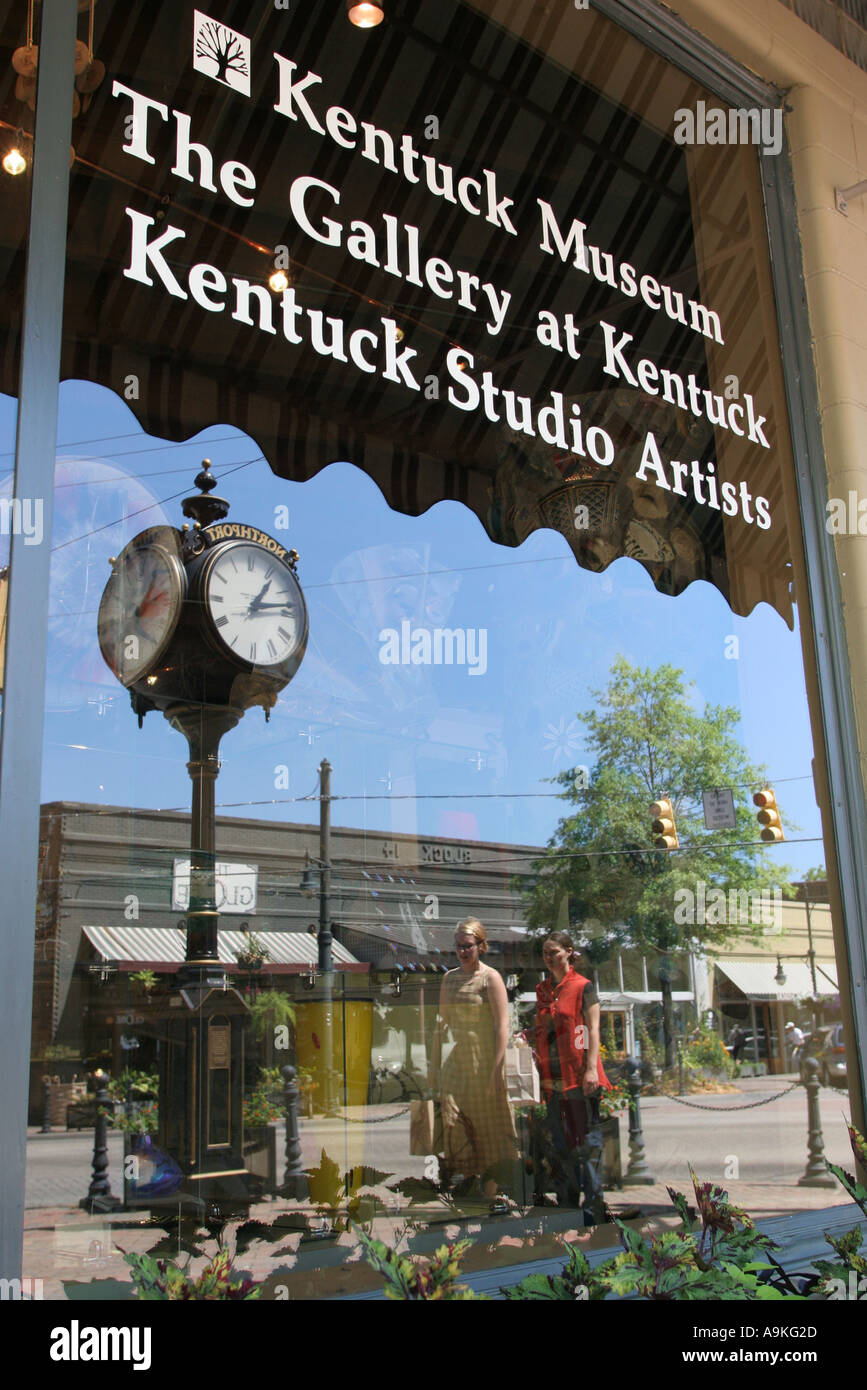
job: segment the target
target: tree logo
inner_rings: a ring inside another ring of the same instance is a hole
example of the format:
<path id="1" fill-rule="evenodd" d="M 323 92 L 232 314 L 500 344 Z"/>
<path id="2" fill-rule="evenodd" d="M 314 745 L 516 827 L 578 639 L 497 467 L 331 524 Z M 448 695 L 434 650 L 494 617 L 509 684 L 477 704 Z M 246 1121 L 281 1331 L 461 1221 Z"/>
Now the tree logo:
<path id="1" fill-rule="evenodd" d="M 194 69 L 250 97 L 250 40 L 222 23 L 194 10 L 193 61 Z"/>

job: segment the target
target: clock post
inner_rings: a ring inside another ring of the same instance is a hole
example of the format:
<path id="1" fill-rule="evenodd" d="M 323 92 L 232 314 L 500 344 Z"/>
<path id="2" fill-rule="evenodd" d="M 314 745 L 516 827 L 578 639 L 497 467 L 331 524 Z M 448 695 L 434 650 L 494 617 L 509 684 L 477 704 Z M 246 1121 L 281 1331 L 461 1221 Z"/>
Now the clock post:
<path id="1" fill-rule="evenodd" d="M 195 481 L 200 493 L 184 500 L 181 508 L 193 525 L 152 528 L 133 539 L 116 561 L 100 605 L 99 632 L 103 657 L 129 692 L 139 723 L 155 708 L 187 739 L 191 783 L 190 892 L 184 963 L 157 1019 L 160 1040 L 159 1145 L 173 1157 L 183 1177 L 172 1199 L 202 1204 L 242 1205 L 249 1199 L 248 1172 L 243 1161 L 243 1096 L 245 1001 L 229 983 L 219 958 L 216 889 L 215 799 L 220 741 L 253 705 L 262 705 L 266 716 L 302 661 L 307 641 L 307 610 L 296 575 L 297 555 L 254 527 L 225 522 L 230 504 L 210 494 L 216 483 L 206 459 Z"/>

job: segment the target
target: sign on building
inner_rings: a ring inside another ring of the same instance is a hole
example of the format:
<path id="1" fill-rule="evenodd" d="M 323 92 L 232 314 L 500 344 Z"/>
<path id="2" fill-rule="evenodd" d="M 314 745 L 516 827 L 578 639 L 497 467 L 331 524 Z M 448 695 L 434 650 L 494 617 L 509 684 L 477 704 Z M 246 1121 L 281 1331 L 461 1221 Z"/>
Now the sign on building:
<path id="1" fill-rule="evenodd" d="M 215 891 L 217 910 L 227 914 L 251 914 L 257 911 L 257 886 L 258 868 L 254 865 L 239 863 L 217 862 L 215 871 L 216 887 Z M 190 858 L 175 858 L 173 869 L 172 908 L 182 911 L 189 910 L 190 892 Z"/>

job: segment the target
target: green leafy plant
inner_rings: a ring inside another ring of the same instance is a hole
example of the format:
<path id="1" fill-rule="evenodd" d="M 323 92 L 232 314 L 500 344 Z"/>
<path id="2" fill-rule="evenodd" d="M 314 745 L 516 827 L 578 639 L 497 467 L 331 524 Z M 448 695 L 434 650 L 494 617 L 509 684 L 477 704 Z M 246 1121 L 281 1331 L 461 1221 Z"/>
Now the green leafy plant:
<path id="1" fill-rule="evenodd" d="M 620 1081 L 613 1084 L 610 1090 L 600 1092 L 600 1113 L 603 1119 L 611 1116 L 631 1107 L 634 1103 L 625 1082 Z"/>
<path id="2" fill-rule="evenodd" d="M 141 1070 L 125 1069 L 116 1077 L 110 1078 L 106 1083 L 106 1089 L 115 1106 L 105 1112 L 112 1127 L 130 1135 L 141 1135 L 156 1134 L 159 1125 L 158 1102 L 159 1082 L 158 1073 Z"/>
<path id="3" fill-rule="evenodd" d="M 641 1059 L 652 1067 L 657 1068 L 661 1067 L 662 1057 L 661 1051 L 658 1045 L 651 1037 L 643 1018 L 638 1027 L 638 1035 L 641 1046 Z"/>
<path id="4" fill-rule="evenodd" d="M 251 971 L 258 971 L 266 961 L 270 960 L 270 953 L 263 940 L 254 933 L 246 933 L 245 938 L 245 943 L 242 949 L 237 952 L 236 959 L 237 963 L 241 969 Z"/>
<path id="5" fill-rule="evenodd" d="M 273 1036 L 275 1028 L 282 1026 L 293 1027 L 296 1019 L 295 1005 L 286 995 L 277 990 L 267 990 L 260 994 L 249 1006 L 249 1019 L 250 1029 L 254 1037 L 261 1041 Z M 237 961 L 241 964 L 240 955 Z"/>
<path id="6" fill-rule="evenodd" d="M 599 1301 L 606 1297 L 607 1289 L 605 1284 L 592 1269 L 583 1253 L 564 1242 L 570 1255 L 561 1275 L 531 1274 L 519 1284 L 505 1287 L 501 1290 L 507 1300 L 530 1300 Z"/>
<path id="7" fill-rule="evenodd" d="M 791 897 L 790 872 L 775 860 L 771 866 L 755 833 L 752 808 L 739 804 L 735 829 L 707 832 L 698 788 L 764 784 L 764 770 L 752 764 L 739 738 L 739 710 L 696 702 L 682 671 L 665 662 L 656 669 L 641 669 L 618 656 L 603 689 L 594 691 L 591 707 L 576 714 L 583 726 L 582 757 L 589 766 L 589 776 L 576 777 L 576 767 L 562 769 L 553 780 L 563 789 L 564 813 L 544 852 L 515 883 L 525 894 L 528 924 L 546 935 L 567 898 L 570 922 L 582 923 L 584 957 L 599 967 L 625 948 L 659 961 L 664 1066 L 675 1066 L 674 967 L 687 951 L 723 946 L 734 938 L 761 938 L 761 925 L 715 920 L 677 920 L 678 891 L 695 893 L 698 880 L 713 888 L 754 892 L 784 884 L 783 896 Z M 671 794 L 680 843 L 689 854 L 668 856 L 653 848 L 648 807 L 656 797 Z"/>
<path id="8" fill-rule="evenodd" d="M 392 1300 L 417 1301 L 455 1301 L 484 1300 L 484 1295 L 477 1294 L 467 1286 L 458 1282 L 461 1261 L 473 1242 L 466 1240 L 441 1246 L 430 1259 L 415 1259 L 399 1254 L 384 1243 L 371 1237 L 357 1226 L 353 1227 L 362 1245 L 365 1259 L 386 1280 L 385 1297 Z"/>
<path id="9" fill-rule="evenodd" d="M 54 1043 L 46 1046 L 42 1055 L 44 1061 L 60 1061 L 79 1060 L 81 1054 L 79 1047 L 66 1044 L 60 1044 Z"/>
<path id="10" fill-rule="evenodd" d="M 817 1290 L 828 1297 L 836 1297 L 831 1280 L 841 1281 L 848 1290 L 850 1284 L 849 1275 L 854 1273 L 856 1289 L 858 1281 L 867 1277 L 867 1253 L 862 1253 L 863 1238 L 860 1226 L 856 1225 L 841 1237 L 835 1237 L 825 1232 L 825 1239 L 837 1256 L 836 1260 L 814 1260 L 814 1267 L 822 1276 Z M 867 1217 L 867 1188 L 852 1174 L 826 1160 L 826 1165 L 865 1215 Z M 863 1168 L 867 1168 L 867 1141 L 850 1122 L 847 1126 L 854 1157 Z"/>
<path id="11" fill-rule="evenodd" d="M 284 1117 L 286 1113 L 285 1108 L 277 1097 L 282 1094 L 283 1084 L 279 1068 L 263 1068 L 259 1069 L 259 1078 L 256 1084 L 245 1097 L 243 1103 L 243 1118 L 246 1127 L 261 1127 Z"/>
<path id="12" fill-rule="evenodd" d="M 111 1125 L 122 1132 L 131 1135 L 152 1135 L 157 1133 L 159 1126 L 159 1118 L 158 1105 L 156 1101 L 143 1104 L 136 1104 L 130 1108 L 129 1113 L 125 1109 L 113 1111 L 109 1116 Z"/>
<path id="13" fill-rule="evenodd" d="M 610 1295 L 659 1301 L 682 1300 L 775 1300 L 800 1298 L 798 1292 L 781 1289 L 760 1278 L 775 1267 L 766 1257 L 775 1244 L 758 1230 L 744 1211 L 728 1202 L 728 1194 L 714 1183 L 700 1183 L 690 1167 L 701 1230 L 693 1230 L 695 1214 L 684 1195 L 669 1188 L 669 1196 L 681 1219 L 683 1229 L 652 1234 L 636 1231 L 619 1220 L 615 1221 L 623 1252 L 592 1270 L 585 1258 L 569 1246 L 569 1259 L 561 1276 L 531 1275 L 519 1284 L 502 1290 L 509 1299 L 597 1300 Z"/>
<path id="14" fill-rule="evenodd" d="M 110 1078 L 105 1085 L 111 1100 L 125 1102 L 129 1096 L 134 1099 L 157 1097 L 159 1092 L 159 1077 L 156 1071 L 151 1072 L 142 1070 L 125 1069 L 116 1077 Z"/>
<path id="15" fill-rule="evenodd" d="M 703 1068 L 731 1075 L 735 1066 L 719 1035 L 711 1029 L 701 1026 L 699 1032 L 699 1036 L 686 1047 L 683 1054 L 684 1065 L 688 1068 Z"/>
<path id="16" fill-rule="evenodd" d="M 125 1261 L 130 1267 L 137 1298 L 144 1301 L 180 1300 L 184 1301 L 201 1300 L 249 1301 L 260 1298 L 260 1288 L 249 1277 L 234 1281 L 231 1277 L 231 1257 L 228 1251 L 220 1251 L 196 1279 L 173 1262 L 146 1254 L 127 1253 L 121 1250 Z"/>
<path id="17" fill-rule="evenodd" d="M 148 995 L 154 990 L 158 982 L 158 978 L 155 972 L 148 969 L 144 969 L 129 975 L 130 983 L 138 986 Z"/>

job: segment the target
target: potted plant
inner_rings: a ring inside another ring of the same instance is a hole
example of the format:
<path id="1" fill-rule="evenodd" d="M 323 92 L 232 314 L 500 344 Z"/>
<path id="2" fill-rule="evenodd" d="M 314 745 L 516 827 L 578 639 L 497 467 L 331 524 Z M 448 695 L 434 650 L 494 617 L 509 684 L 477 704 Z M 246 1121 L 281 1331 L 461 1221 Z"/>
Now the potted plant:
<path id="1" fill-rule="evenodd" d="M 245 932 L 245 944 L 236 956 L 237 965 L 242 969 L 254 973 L 259 972 L 266 961 L 270 960 L 270 953 L 264 942 L 255 933 Z"/>
<path id="2" fill-rule="evenodd" d="M 277 1151 L 275 1123 L 285 1117 L 285 1109 L 278 1098 L 282 1093 L 282 1079 L 279 1068 L 260 1068 L 258 1081 L 245 1097 L 243 1103 L 244 1136 L 243 1149 L 245 1159 L 249 1172 L 259 1179 L 263 1191 L 274 1192 L 276 1188 Z"/>
<path id="3" fill-rule="evenodd" d="M 131 984 L 148 999 L 153 991 L 156 987 L 158 980 L 156 973 L 148 969 L 144 969 L 140 971 L 132 973 L 129 978 Z"/>

